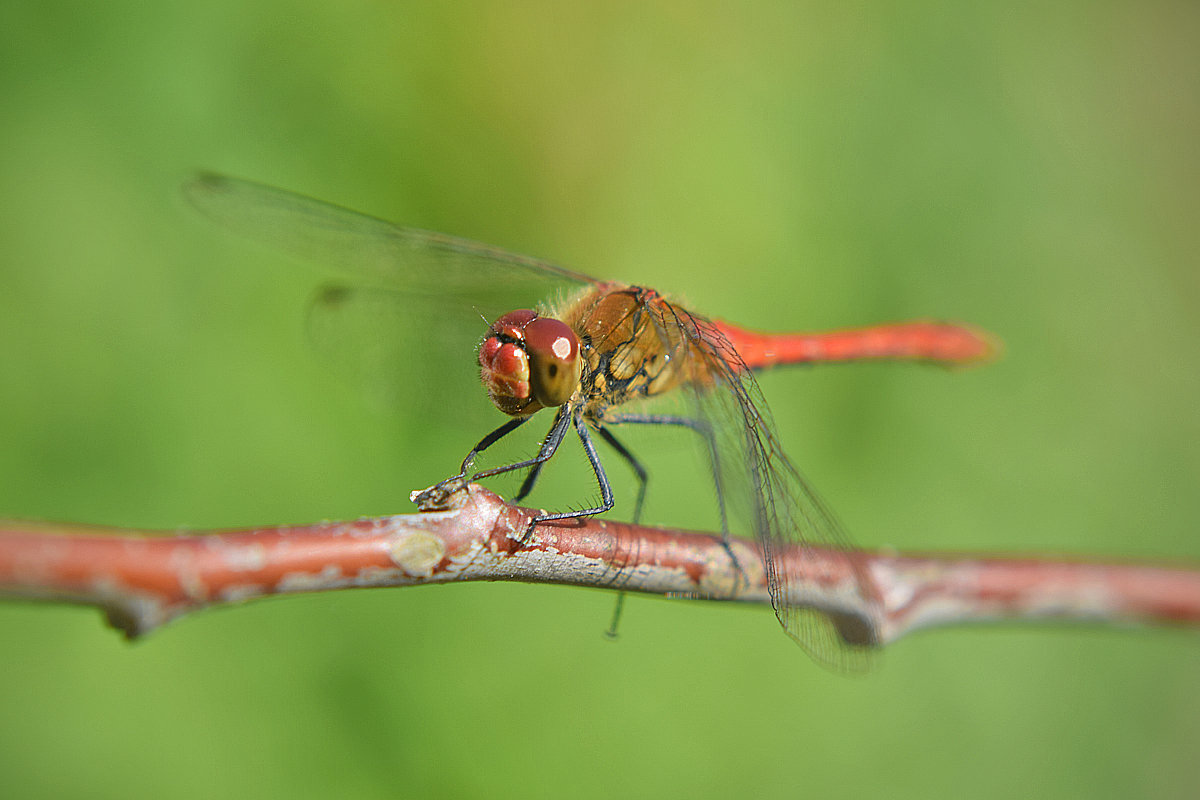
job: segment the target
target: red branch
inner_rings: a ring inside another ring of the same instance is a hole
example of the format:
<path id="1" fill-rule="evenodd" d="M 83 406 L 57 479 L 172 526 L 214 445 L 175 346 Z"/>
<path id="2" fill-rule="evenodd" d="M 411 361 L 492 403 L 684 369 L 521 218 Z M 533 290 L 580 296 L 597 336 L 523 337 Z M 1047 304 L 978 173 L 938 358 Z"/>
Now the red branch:
<path id="1" fill-rule="evenodd" d="M 0 596 L 91 605 L 104 609 L 111 624 L 134 638 L 192 610 L 274 594 L 478 580 L 509 580 L 597 587 L 716 600 L 769 603 L 760 553 L 752 543 L 735 539 L 728 550 L 716 536 L 591 519 L 541 524 L 525 544 L 519 541 L 535 511 L 510 505 L 483 487 L 472 486 L 453 509 L 354 521 L 181 535 L 83 526 L 0 523 Z M 1003 620 L 1093 621 L 1113 624 L 1200 625 L 1200 568 L 950 555 L 908 555 L 810 549 L 783 553 L 797 589 L 792 595 L 832 616 L 849 642 L 887 644 L 915 629 L 949 624 Z"/>

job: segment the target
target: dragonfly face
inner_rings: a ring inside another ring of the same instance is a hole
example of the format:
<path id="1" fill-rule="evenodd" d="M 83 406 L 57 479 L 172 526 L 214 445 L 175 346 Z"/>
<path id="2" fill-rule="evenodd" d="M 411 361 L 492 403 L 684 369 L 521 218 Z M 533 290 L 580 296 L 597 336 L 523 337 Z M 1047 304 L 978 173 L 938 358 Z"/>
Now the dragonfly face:
<path id="1" fill-rule="evenodd" d="M 573 330 L 564 323 L 551 317 L 543 317 L 530 310 L 518 310 L 503 315 L 493 323 L 479 349 L 479 360 L 482 380 L 491 400 L 499 410 L 511 416 L 526 416 L 544 408 L 553 408 L 565 404 L 579 387 L 582 362 L 579 356 L 579 341 Z"/>

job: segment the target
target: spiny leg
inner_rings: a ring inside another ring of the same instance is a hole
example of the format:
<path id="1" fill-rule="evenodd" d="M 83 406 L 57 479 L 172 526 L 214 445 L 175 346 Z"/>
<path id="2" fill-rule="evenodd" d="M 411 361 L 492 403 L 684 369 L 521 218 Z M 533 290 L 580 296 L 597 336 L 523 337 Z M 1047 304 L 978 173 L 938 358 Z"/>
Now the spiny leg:
<path id="1" fill-rule="evenodd" d="M 468 473 L 478 455 L 528 421 L 529 417 L 516 417 L 494 430 L 478 442 L 469 452 L 463 461 L 458 474 L 441 482 L 439 486 L 466 479 Z"/>
<path id="2" fill-rule="evenodd" d="M 475 445 L 465 458 L 460 469 L 460 477 L 465 476 L 473 464 L 476 457 L 502 438 L 515 430 L 529 420 L 530 416 L 513 418 L 487 435 Z"/>
<path id="3" fill-rule="evenodd" d="M 633 524 L 639 524 L 647 491 L 648 473 L 636 457 L 605 427 L 598 427 L 597 432 L 629 465 L 634 472 L 638 483 L 638 490 L 632 520 Z"/>
<path id="4" fill-rule="evenodd" d="M 476 473 L 469 479 L 473 481 L 529 467 L 538 468 L 554 455 L 562 441 L 573 415 L 564 406 L 559 408 L 554 421 L 548 433 L 544 439 L 537 455 L 533 458 L 493 468 Z M 519 424 L 528 418 L 519 418 L 513 421 Z M 501 437 L 497 436 L 488 443 L 489 445 Z M 508 423 L 513 426 L 506 433 L 518 426 Z M 510 427 L 507 425 L 498 430 Z"/>
<path id="5" fill-rule="evenodd" d="M 713 429 L 705 420 L 685 416 L 644 414 L 617 414 L 605 416 L 604 422 L 611 424 L 649 424 L 672 425 L 685 427 L 698 433 L 704 440 L 708 448 L 721 525 L 722 539 L 723 546 L 744 585 L 748 588 L 749 580 L 731 546 L 724 485 L 719 451 Z"/>
<path id="6" fill-rule="evenodd" d="M 518 417 L 511 420 L 484 437 L 468 454 L 464 460 L 459 474 L 447 479 L 424 491 L 417 499 L 418 503 L 431 500 L 436 503 L 444 502 L 445 498 L 464 487 L 467 483 L 507 472 L 541 464 L 552 456 L 561 442 L 570 419 L 564 408 L 560 410 L 536 457 L 534 458 L 478 472 L 468 477 L 468 473 L 476 457 L 493 444 L 525 423 L 531 417 Z"/>
<path id="7" fill-rule="evenodd" d="M 524 498 L 528 496 L 534 487 L 540 475 L 541 470 L 547 462 L 543 461 L 531 467 L 517 493 L 514 497 L 514 502 L 521 502 Z"/>
<path id="8" fill-rule="evenodd" d="M 596 451 L 595 445 L 588 430 L 586 422 L 582 414 L 566 411 L 565 405 L 559 413 L 574 421 L 575 428 L 600 488 L 602 498 L 600 506 L 577 510 L 539 515 L 532 519 L 522 539 L 522 544 L 526 541 L 538 523 L 564 519 L 572 519 L 590 516 L 608 511 L 614 506 L 612 489 Z M 536 463 L 544 462 L 549 455 L 544 458 L 540 457 L 518 466 L 530 466 Z M 558 433 L 558 441 L 554 445 L 555 450 L 562 438 L 562 433 Z M 560 427 L 557 419 L 552 434 Z"/>
<path id="9" fill-rule="evenodd" d="M 458 474 L 444 480 L 420 493 L 416 499 L 418 503 L 429 501 L 439 505 L 445 502 L 451 495 L 465 487 L 468 482 L 480 476 L 476 475 L 468 479 L 467 475 L 477 456 L 498 441 L 528 421 L 529 417 L 516 417 L 494 430 L 478 442 L 469 452 L 462 463 Z"/>
<path id="10" fill-rule="evenodd" d="M 648 473 L 638 460 L 607 428 L 599 427 L 596 432 L 628 463 L 635 473 L 639 486 L 632 520 L 634 525 L 639 524 L 647 491 Z M 624 590 L 618 590 L 613 615 L 606 635 L 611 639 L 617 638 L 617 630 L 623 610 L 625 595 Z"/>

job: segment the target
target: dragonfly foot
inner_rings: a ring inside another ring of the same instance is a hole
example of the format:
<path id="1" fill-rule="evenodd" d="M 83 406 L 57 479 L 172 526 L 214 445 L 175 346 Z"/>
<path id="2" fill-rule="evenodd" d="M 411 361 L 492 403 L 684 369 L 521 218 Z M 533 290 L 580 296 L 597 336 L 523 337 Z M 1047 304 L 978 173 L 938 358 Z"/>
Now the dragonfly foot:
<path id="1" fill-rule="evenodd" d="M 458 475 L 426 489 L 412 492 L 410 498 L 422 512 L 445 511 L 460 507 L 465 500 L 465 495 L 468 485 L 463 475 Z"/>
<path id="2" fill-rule="evenodd" d="M 535 517 L 535 518 L 531 520 L 526 528 L 518 539 L 519 545 L 523 547 L 531 541 L 536 527 L 540 519 Z"/>

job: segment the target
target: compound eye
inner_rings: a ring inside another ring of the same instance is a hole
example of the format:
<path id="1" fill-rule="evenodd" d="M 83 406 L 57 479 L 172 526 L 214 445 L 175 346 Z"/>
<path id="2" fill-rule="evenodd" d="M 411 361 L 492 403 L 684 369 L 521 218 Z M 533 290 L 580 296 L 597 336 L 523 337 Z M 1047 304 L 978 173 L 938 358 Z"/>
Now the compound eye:
<path id="1" fill-rule="evenodd" d="M 581 366 L 579 355 L 579 341 L 573 330 L 559 319 L 540 317 L 526 323 L 523 331 L 526 351 L 529 357 L 529 377 L 532 395 L 542 406 L 549 407 L 561 406 L 568 401 L 579 385 Z"/>
<path id="2" fill-rule="evenodd" d="M 490 328 L 479 348 L 478 356 L 483 384 L 492 402 L 505 414 L 520 416 L 533 413 L 541 408 L 531 393 L 528 358 L 524 342 L 524 327 L 538 316 L 532 310 L 518 310 L 502 315 Z"/>

